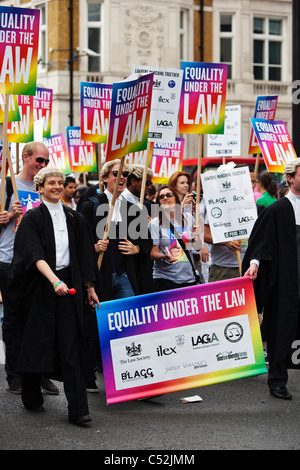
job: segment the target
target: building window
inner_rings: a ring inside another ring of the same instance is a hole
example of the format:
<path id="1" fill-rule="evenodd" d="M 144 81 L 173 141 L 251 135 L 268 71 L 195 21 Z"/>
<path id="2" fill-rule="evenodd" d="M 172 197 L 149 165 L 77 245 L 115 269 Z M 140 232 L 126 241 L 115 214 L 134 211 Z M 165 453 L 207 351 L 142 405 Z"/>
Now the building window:
<path id="1" fill-rule="evenodd" d="M 102 4 L 98 2 L 99 3 L 88 2 L 87 7 L 87 46 L 90 51 L 92 51 L 88 56 L 88 72 L 101 72 L 102 45 L 102 33 L 103 29 L 102 16 Z"/>
<path id="2" fill-rule="evenodd" d="M 283 29 L 282 19 L 275 19 L 254 17 L 253 22 L 253 59 L 254 57 L 253 69 L 254 79 L 257 80 L 282 81 L 282 48 L 283 42 L 282 27 Z"/>
<path id="3" fill-rule="evenodd" d="M 233 78 L 233 15 L 227 14 L 221 14 L 220 17 L 220 62 L 228 65 L 227 74 L 227 78 L 229 79 Z"/>
<path id="4" fill-rule="evenodd" d="M 35 8 L 40 10 L 40 26 L 39 41 L 38 62 L 40 69 L 44 69 L 46 68 L 47 58 L 47 31 L 46 10 L 46 5 L 44 4 L 40 4 L 35 7 Z"/>
<path id="5" fill-rule="evenodd" d="M 188 49 L 187 45 L 188 41 L 188 10 L 186 9 L 180 9 L 179 26 L 179 50 L 180 58 L 179 56 L 180 61 L 185 61 L 188 59 L 187 52 Z"/>

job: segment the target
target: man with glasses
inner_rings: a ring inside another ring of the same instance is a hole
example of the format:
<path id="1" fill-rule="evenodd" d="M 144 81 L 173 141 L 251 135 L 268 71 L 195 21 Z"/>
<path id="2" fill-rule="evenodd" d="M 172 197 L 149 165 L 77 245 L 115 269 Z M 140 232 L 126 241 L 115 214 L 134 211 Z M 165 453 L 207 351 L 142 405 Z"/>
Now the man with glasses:
<path id="1" fill-rule="evenodd" d="M 1 208 L 0 217 L 0 289 L 2 296 L 4 316 L 7 298 L 7 281 L 9 268 L 12 260 L 17 220 L 22 213 L 22 205 L 20 201 L 16 201 L 13 193 L 8 190 L 11 185 L 8 180 L 6 183 L 6 198 L 5 207 Z M 38 171 L 49 164 L 49 152 L 46 146 L 40 142 L 32 142 L 25 145 L 22 152 L 23 165 L 21 171 L 15 178 L 18 191 L 35 192 L 34 184 L 33 180 Z M 6 348 L 6 362 L 5 366 L 9 388 L 9 392 L 20 394 L 22 390 L 22 380 L 19 374 L 15 373 L 15 361 L 17 344 L 11 335 L 3 327 L 3 337 Z M 44 390 L 52 394 L 59 394 L 57 387 L 52 382 L 43 377 L 41 385 Z"/>
<path id="2" fill-rule="evenodd" d="M 140 164 L 134 164 L 129 166 L 129 173 L 127 179 L 127 186 L 124 190 L 122 194 L 128 201 L 134 204 L 139 205 L 140 201 L 140 197 L 142 185 L 144 166 Z M 151 211 L 151 201 L 146 198 L 148 191 L 149 186 L 151 186 L 152 182 L 151 180 L 153 176 L 153 171 L 148 167 L 147 172 L 145 190 L 144 198 L 143 203 L 147 208 L 149 215 Z"/>
<path id="3" fill-rule="evenodd" d="M 139 219 L 140 225 L 144 222 L 146 226 L 145 237 L 141 236 L 141 226 L 135 226 L 135 232 L 131 233 L 129 228 L 134 226 L 134 222 L 140 215 L 140 209 L 121 196 L 126 187 L 127 179 L 129 173 L 127 165 L 124 165 L 120 180 L 108 239 L 104 241 L 103 237 L 107 219 L 119 170 L 120 160 L 114 160 L 104 164 L 101 171 L 101 181 L 105 187 L 105 191 L 83 203 L 80 212 L 85 216 L 94 235 L 96 254 L 104 253 L 100 271 L 100 288 L 98 292 L 100 300 L 109 300 L 141 294 L 141 280 L 140 275 L 142 268 L 142 260 L 149 254 L 151 247 L 151 242 L 148 235 L 147 214 Z"/>

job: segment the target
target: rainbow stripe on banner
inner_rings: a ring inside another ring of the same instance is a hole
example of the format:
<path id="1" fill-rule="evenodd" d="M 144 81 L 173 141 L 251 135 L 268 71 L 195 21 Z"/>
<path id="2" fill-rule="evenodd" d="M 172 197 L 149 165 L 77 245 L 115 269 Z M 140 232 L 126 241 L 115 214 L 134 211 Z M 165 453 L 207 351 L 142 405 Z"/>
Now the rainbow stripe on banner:
<path id="1" fill-rule="evenodd" d="M 183 78 L 179 112 L 179 133 L 205 134 L 224 134 L 226 97 L 227 75 L 227 64 L 183 62 L 181 67 L 184 71 Z"/>
<path id="2" fill-rule="evenodd" d="M 246 277 L 219 282 L 199 285 L 101 303 L 97 316 L 108 405 L 109 404 L 178 391 L 265 373 L 266 369 L 252 281 Z"/>
<path id="3" fill-rule="evenodd" d="M 116 159 L 124 157 L 129 153 L 140 151 L 147 148 L 148 137 L 150 117 L 153 81 L 153 73 L 150 73 L 133 80 L 124 81 L 113 84 L 111 107 L 109 127 L 107 142 L 106 157 L 106 161 L 110 161 Z"/>
<path id="4" fill-rule="evenodd" d="M 0 93 L 6 94 L 25 95 L 35 95 L 36 89 L 39 37 L 40 9 L 31 9 L 0 6 Z"/>

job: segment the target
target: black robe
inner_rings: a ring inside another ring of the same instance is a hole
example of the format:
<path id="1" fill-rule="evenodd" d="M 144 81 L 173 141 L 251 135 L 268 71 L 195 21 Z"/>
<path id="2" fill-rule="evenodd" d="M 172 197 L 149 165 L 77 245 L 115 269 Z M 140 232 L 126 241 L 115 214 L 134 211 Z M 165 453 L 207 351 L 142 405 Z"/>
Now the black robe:
<path id="1" fill-rule="evenodd" d="M 135 240 L 128 233 L 126 238 L 134 244 L 139 246 L 141 252 L 137 255 L 122 255 L 125 268 L 136 296 L 138 295 L 152 291 L 152 273 L 149 267 L 150 253 L 152 246 L 152 241 L 148 230 L 147 215 L 144 211 L 143 221 L 146 226 L 144 226 L 145 237 L 138 236 Z M 100 300 L 105 301 L 112 300 L 112 282 L 114 267 L 112 262 L 113 258 L 113 243 L 109 243 L 106 251 L 103 257 L 99 276 L 100 280 L 101 289 L 98 293 Z M 81 206 L 80 211 L 85 217 L 87 221 L 94 238 L 94 243 L 103 238 L 105 226 L 109 211 L 100 210 L 100 215 L 96 215 L 94 205 L 90 199 Z M 122 221 L 127 221 L 127 227 L 136 220 L 136 215 L 140 210 L 138 207 L 121 197 L 120 212 L 122 217 Z M 105 192 L 97 196 L 99 206 L 105 204 L 109 209 L 109 202 Z M 112 230 L 113 222 L 108 237 L 109 239 Z M 137 232 L 141 228 L 137 226 Z"/>
<path id="2" fill-rule="evenodd" d="M 243 260 L 243 273 L 249 268 L 251 259 L 256 259 L 260 261 L 257 279 L 253 282 L 258 312 L 263 313 L 262 332 L 262 338 L 272 350 L 276 361 L 289 361 L 289 356 L 292 352 L 291 347 L 294 340 L 299 337 L 298 330 L 299 325 L 298 302 L 299 295 L 298 288 L 298 273 L 297 240 L 294 210 L 288 198 L 282 198 L 271 205 L 262 212 L 255 223 L 248 242 L 248 247 Z"/>
<path id="3" fill-rule="evenodd" d="M 19 373 L 51 373 L 57 369 L 55 350 L 55 303 L 56 295 L 50 282 L 36 268 L 35 262 L 40 259 L 45 260 L 54 272 L 56 267 L 55 242 L 53 226 L 51 216 L 45 205 L 41 204 L 40 206 L 27 212 L 23 217 L 16 233 L 13 258 L 10 273 L 10 292 L 8 306 L 5 316 L 6 329 L 13 328 L 18 330 L 20 345 L 17 369 Z M 67 207 L 63 207 L 66 217 L 69 239 L 70 265 L 72 284 L 67 287 L 77 289 L 74 298 L 74 315 L 77 315 L 80 331 L 84 331 L 83 297 L 84 293 L 83 282 L 96 281 L 97 274 L 95 254 L 90 232 L 83 216 Z"/>

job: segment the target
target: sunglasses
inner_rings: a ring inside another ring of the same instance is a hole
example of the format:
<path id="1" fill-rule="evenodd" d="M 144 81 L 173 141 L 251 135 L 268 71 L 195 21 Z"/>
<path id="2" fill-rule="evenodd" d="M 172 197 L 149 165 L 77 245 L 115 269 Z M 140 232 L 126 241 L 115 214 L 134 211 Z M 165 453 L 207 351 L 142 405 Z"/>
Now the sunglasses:
<path id="1" fill-rule="evenodd" d="M 40 164 L 46 163 L 45 164 L 46 167 L 48 165 L 50 161 L 49 159 L 45 159 L 41 157 L 35 157 L 36 162 Z"/>
<path id="2" fill-rule="evenodd" d="M 129 173 L 128 171 L 122 171 L 122 176 L 125 178 L 127 178 Z M 118 171 L 116 170 L 110 172 L 112 173 L 114 177 L 117 177 L 118 173 Z"/>
<path id="3" fill-rule="evenodd" d="M 162 194 L 158 196 L 158 200 L 161 200 L 165 198 L 170 198 L 174 196 L 174 194 L 172 193 L 165 193 L 167 194 Z"/>

